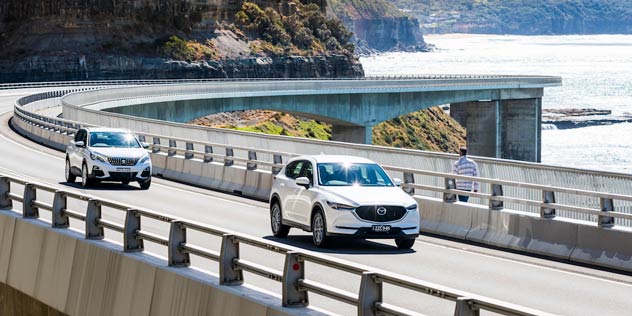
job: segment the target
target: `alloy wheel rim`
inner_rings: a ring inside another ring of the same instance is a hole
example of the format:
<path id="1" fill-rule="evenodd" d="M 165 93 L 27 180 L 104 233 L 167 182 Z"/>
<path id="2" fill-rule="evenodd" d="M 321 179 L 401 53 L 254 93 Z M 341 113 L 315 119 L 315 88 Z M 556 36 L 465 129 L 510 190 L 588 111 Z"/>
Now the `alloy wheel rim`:
<path id="1" fill-rule="evenodd" d="M 275 233 L 279 231 L 280 223 L 280 212 L 279 208 L 277 204 L 276 203 L 273 207 L 273 212 L 272 217 L 273 215 L 272 222 L 272 228 Z"/>
<path id="2" fill-rule="evenodd" d="M 314 224 L 314 238 L 317 244 L 320 244 L 322 240 L 323 234 L 323 222 L 322 218 L 320 214 L 315 215 Z"/>
<path id="3" fill-rule="evenodd" d="M 83 183 L 84 187 L 87 182 L 87 168 L 84 166 L 82 169 L 82 185 Z"/>
<path id="4" fill-rule="evenodd" d="M 68 180 L 70 176 L 70 170 L 69 161 L 66 161 L 65 172 L 66 180 Z"/>

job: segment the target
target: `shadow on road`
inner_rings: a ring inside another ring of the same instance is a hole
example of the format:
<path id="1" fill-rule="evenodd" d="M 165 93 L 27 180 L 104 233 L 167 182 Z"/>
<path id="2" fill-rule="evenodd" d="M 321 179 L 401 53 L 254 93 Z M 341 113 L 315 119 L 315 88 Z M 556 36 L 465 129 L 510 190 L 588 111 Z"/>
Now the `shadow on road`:
<path id="1" fill-rule="evenodd" d="M 87 188 L 83 187 L 79 182 L 72 183 L 64 182 L 58 182 L 58 184 L 77 189 L 83 190 L 106 191 L 125 191 L 136 190 L 141 191 L 140 186 L 128 185 L 124 185 L 120 183 L 108 183 L 110 182 L 94 184 Z"/>
<path id="2" fill-rule="evenodd" d="M 369 240 L 358 239 L 336 238 L 331 239 L 330 243 L 327 248 L 317 248 L 312 242 L 312 235 L 293 236 L 291 235 L 286 238 L 278 238 L 271 236 L 262 237 L 265 239 L 316 252 L 337 254 L 364 255 L 368 254 L 385 255 L 415 253 L 415 249 L 398 249 L 395 245 L 394 241 L 385 240 L 383 241 L 392 243 L 392 245 L 376 242 Z"/>

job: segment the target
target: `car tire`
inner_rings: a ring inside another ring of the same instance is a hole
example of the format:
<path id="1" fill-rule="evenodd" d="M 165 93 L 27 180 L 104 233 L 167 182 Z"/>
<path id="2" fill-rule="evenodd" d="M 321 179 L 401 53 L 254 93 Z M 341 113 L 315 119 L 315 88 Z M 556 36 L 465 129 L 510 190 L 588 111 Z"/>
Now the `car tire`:
<path id="1" fill-rule="evenodd" d="M 314 245 L 320 248 L 324 248 L 327 247 L 329 239 L 327 236 L 327 229 L 326 220 L 323 211 L 318 208 L 314 213 L 312 217 L 312 223 L 311 227 L 313 240 Z"/>
<path id="2" fill-rule="evenodd" d="M 148 190 L 150 188 L 151 184 L 151 178 L 145 181 L 139 182 L 140 188 L 143 190 Z"/>
<path id="3" fill-rule="evenodd" d="M 82 165 L 82 180 L 81 182 L 83 187 L 87 188 L 93 185 L 93 181 L 94 180 L 90 179 L 87 166 L 85 162 Z"/>
<path id="4" fill-rule="evenodd" d="M 72 170 L 69 159 L 66 159 L 65 175 L 65 179 L 67 183 L 75 183 L 76 181 L 76 177 L 72 172 Z"/>
<path id="5" fill-rule="evenodd" d="M 280 238 L 284 238 L 288 236 L 291 227 L 282 223 L 282 215 L 280 203 L 276 201 L 270 206 L 270 211 L 271 229 L 274 237 Z"/>
<path id="6" fill-rule="evenodd" d="M 399 238 L 394 240 L 398 248 L 401 249 L 411 249 L 414 244 L 416 239 L 412 238 Z"/>

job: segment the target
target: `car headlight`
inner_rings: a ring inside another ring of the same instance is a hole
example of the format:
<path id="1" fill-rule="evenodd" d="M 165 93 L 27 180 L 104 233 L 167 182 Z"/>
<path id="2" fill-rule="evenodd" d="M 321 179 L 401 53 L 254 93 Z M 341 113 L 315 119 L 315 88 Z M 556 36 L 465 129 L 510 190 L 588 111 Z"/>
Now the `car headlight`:
<path id="1" fill-rule="evenodd" d="M 141 164 L 146 162 L 150 160 L 150 156 L 148 155 L 146 155 L 142 157 L 139 161 L 140 164 L 141 162 Z"/>
<path id="2" fill-rule="evenodd" d="M 413 211 L 417 210 L 418 205 L 416 204 L 412 204 L 414 205 L 407 206 L 406 209 L 408 211 Z"/>
<path id="3" fill-rule="evenodd" d="M 331 202 L 332 201 L 327 201 L 327 204 L 332 208 L 338 210 L 349 210 L 351 211 L 356 209 L 356 207 L 354 206 L 341 203 Z"/>
<path id="4" fill-rule="evenodd" d="M 107 158 L 106 157 L 93 152 L 90 152 L 90 158 L 93 160 L 98 160 L 102 162 L 107 162 Z"/>

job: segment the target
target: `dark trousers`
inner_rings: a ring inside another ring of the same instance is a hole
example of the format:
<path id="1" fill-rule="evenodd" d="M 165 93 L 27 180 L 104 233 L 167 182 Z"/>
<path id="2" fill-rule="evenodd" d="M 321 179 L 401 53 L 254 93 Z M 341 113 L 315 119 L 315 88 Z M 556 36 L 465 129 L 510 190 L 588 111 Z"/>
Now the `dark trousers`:
<path id="1" fill-rule="evenodd" d="M 458 198 L 460 202 L 468 202 L 469 198 L 469 196 L 463 195 L 458 195 Z M 471 192 L 471 190 L 470 190 L 462 190 L 460 191 Z"/>

